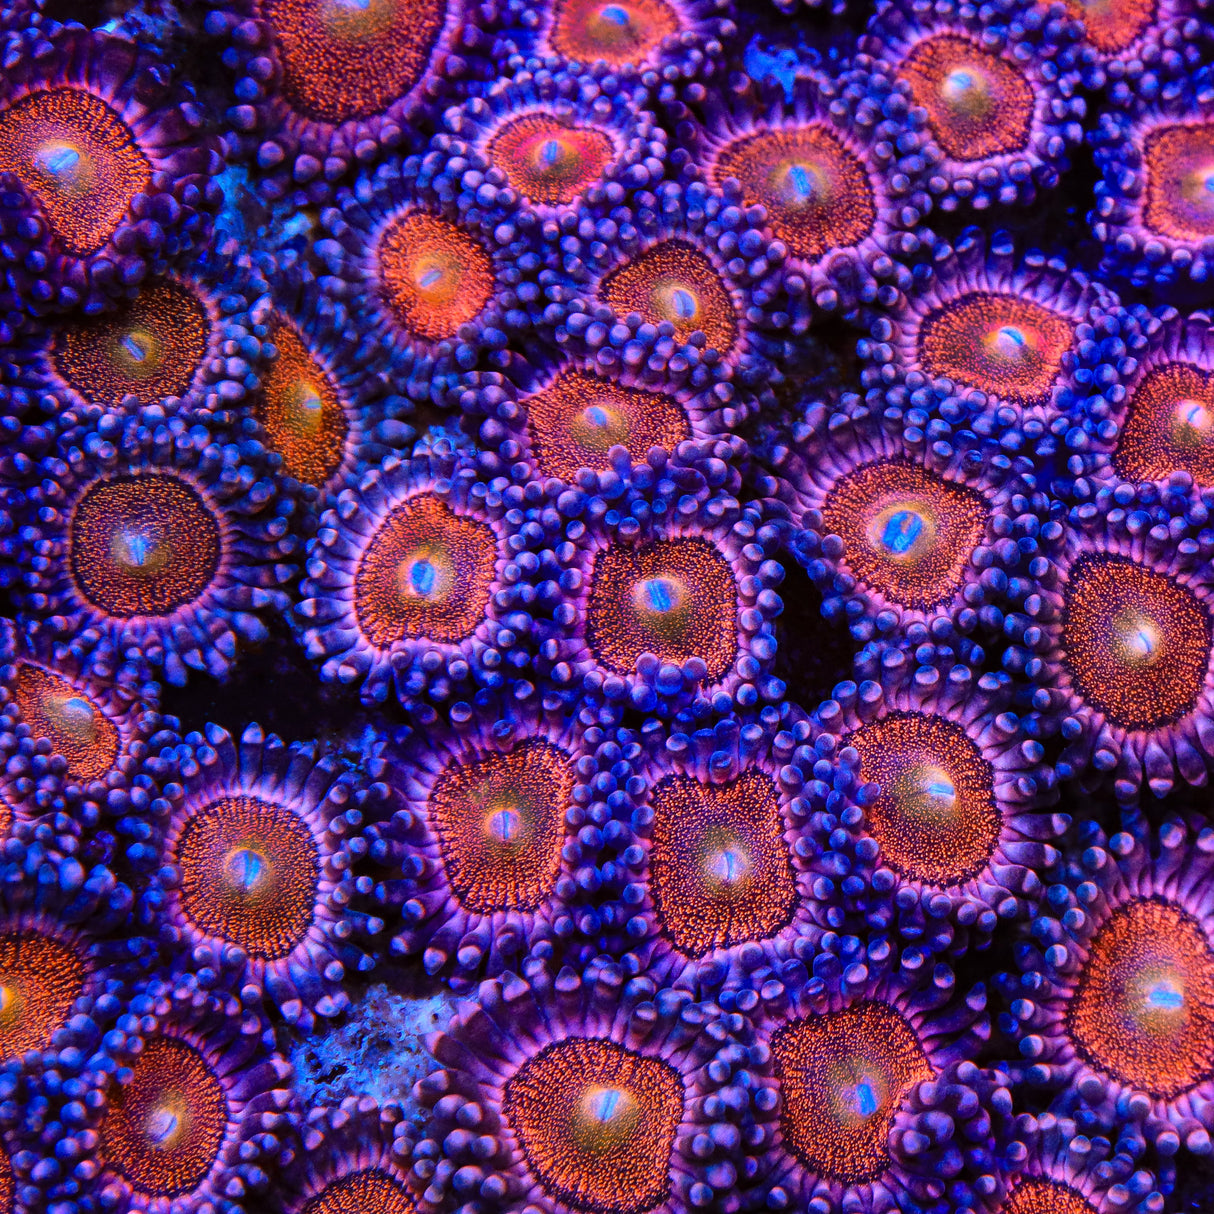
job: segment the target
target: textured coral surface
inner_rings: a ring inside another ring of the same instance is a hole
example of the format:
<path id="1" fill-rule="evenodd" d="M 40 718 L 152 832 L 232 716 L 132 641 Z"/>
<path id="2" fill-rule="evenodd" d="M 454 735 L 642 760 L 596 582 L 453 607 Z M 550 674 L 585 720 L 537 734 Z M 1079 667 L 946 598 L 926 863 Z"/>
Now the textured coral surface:
<path id="1" fill-rule="evenodd" d="M 1214 144 L 1214 7 L 1193 0 L 0 0 L 0 1214 L 1214 1214 Z"/>

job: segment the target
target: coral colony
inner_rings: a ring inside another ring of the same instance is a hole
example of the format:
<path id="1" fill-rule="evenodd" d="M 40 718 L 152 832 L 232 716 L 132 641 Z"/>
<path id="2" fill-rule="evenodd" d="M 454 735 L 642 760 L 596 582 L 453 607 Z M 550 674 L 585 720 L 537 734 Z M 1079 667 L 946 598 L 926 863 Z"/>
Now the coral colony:
<path id="1" fill-rule="evenodd" d="M 1214 1210 L 1214 317 L 1214 7 L 1185 0 L 0 0 L 0 1214 L 1200 1214 Z"/>

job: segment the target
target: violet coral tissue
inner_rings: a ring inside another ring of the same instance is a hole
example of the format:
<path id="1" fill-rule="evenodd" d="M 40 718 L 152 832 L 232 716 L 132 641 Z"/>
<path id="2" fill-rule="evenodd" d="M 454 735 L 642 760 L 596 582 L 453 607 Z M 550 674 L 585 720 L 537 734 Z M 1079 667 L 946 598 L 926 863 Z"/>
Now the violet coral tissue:
<path id="1" fill-rule="evenodd" d="M 1214 1207 L 1214 13 L 1200 0 L 0 0 L 0 1214 L 1204 1214 Z"/>

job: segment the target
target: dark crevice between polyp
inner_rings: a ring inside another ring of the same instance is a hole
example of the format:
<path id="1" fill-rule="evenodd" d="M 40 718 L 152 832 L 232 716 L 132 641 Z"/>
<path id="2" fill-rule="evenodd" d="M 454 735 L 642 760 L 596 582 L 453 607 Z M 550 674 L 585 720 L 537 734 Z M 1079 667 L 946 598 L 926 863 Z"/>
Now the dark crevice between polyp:
<path id="1" fill-rule="evenodd" d="M 164 686 L 161 711 L 178 718 L 182 732 L 201 731 L 207 723 L 218 722 L 238 734 L 247 723 L 256 722 L 266 733 L 274 733 L 288 742 L 317 737 L 319 721 L 321 741 L 333 742 L 346 735 L 364 715 L 356 689 L 317 681 L 316 671 L 286 623 L 277 619 L 268 622 L 270 637 L 259 646 L 243 646 L 233 677 L 220 683 L 200 672 L 192 672 L 185 687 Z"/>
<path id="2" fill-rule="evenodd" d="M 115 6 L 98 0 L 46 0 L 41 9 L 42 14 L 46 19 L 64 24 L 75 23 L 89 27 L 95 26 L 99 17 L 109 17 L 114 15 Z"/>
<path id="3" fill-rule="evenodd" d="M 821 613 L 822 597 L 803 568 L 789 556 L 785 561 L 785 578 L 780 587 L 783 609 L 775 624 L 777 647 L 774 674 L 787 685 L 787 697 L 811 713 L 823 700 L 828 699 L 837 683 L 851 677 L 855 645 L 845 622 L 827 620 Z"/>

